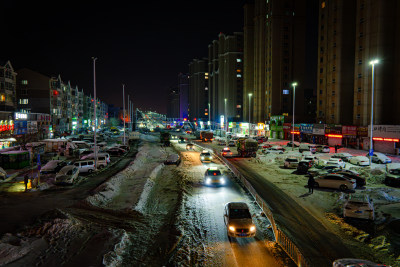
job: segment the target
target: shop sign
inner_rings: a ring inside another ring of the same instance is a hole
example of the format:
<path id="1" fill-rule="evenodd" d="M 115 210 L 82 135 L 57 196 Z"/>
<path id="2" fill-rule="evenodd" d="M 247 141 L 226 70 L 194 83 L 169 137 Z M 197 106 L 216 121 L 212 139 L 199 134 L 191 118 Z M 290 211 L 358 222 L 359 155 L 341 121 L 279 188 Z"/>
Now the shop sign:
<path id="1" fill-rule="evenodd" d="M 341 135 L 342 133 L 342 126 L 340 125 L 331 124 L 327 124 L 325 127 L 325 134 L 337 134 Z"/>
<path id="2" fill-rule="evenodd" d="M 257 126 L 256 124 L 250 124 L 250 130 L 256 130 Z"/>
<path id="3" fill-rule="evenodd" d="M 286 131 L 291 131 L 292 127 L 292 124 L 290 123 L 284 123 L 283 126 L 283 130 Z"/>
<path id="4" fill-rule="evenodd" d="M 374 125 L 373 128 L 373 137 L 392 138 L 400 138 L 400 125 Z M 368 126 L 368 136 L 370 136 L 370 126 Z"/>
<path id="5" fill-rule="evenodd" d="M 27 132 L 27 121 L 16 121 L 15 124 L 15 134 L 18 135 L 26 134 Z"/>
<path id="6" fill-rule="evenodd" d="M 354 137 L 354 139 L 357 135 L 357 126 L 342 126 L 342 133 L 343 137 Z"/>
<path id="7" fill-rule="evenodd" d="M 358 128 L 357 126 L 357 137 L 368 137 L 368 127 L 363 126 L 359 126 Z"/>
<path id="8" fill-rule="evenodd" d="M 300 127 L 300 131 L 301 133 L 312 134 L 313 132 L 313 124 L 301 124 Z"/>
<path id="9" fill-rule="evenodd" d="M 313 125 L 313 129 L 312 133 L 315 135 L 325 135 L 325 124 L 315 124 Z"/>

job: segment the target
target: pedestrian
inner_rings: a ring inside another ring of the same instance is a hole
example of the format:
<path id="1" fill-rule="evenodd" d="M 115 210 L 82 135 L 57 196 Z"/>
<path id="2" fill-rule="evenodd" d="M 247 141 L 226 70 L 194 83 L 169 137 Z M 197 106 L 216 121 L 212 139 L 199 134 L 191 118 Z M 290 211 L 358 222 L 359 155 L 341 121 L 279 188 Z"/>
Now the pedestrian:
<path id="1" fill-rule="evenodd" d="M 311 175 L 309 175 L 308 183 L 309 193 L 312 194 L 313 194 L 313 190 L 315 182 L 314 177 Z"/>
<path id="2" fill-rule="evenodd" d="M 335 145 L 335 153 L 337 153 L 338 147 L 338 145 Z"/>
<path id="3" fill-rule="evenodd" d="M 29 177 L 27 173 L 24 177 L 25 191 L 27 191 L 28 187 Z"/>

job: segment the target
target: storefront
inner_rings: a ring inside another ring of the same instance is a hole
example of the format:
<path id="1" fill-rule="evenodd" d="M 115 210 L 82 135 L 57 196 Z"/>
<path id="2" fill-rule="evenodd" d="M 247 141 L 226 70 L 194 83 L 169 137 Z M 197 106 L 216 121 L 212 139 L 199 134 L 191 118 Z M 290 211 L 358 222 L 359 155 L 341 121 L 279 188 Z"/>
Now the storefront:
<path id="1" fill-rule="evenodd" d="M 342 134 L 343 138 L 342 141 L 342 145 L 345 147 L 355 148 L 358 149 L 359 144 L 357 141 L 357 126 L 342 126 Z"/>
<path id="2" fill-rule="evenodd" d="M 325 124 L 314 124 L 313 126 L 312 139 L 312 143 L 317 144 L 327 144 L 327 137 L 325 137 Z"/>
<path id="3" fill-rule="evenodd" d="M 304 142 L 313 143 L 313 137 L 312 139 L 313 131 L 313 124 L 300 124 L 300 138 L 301 142 Z"/>
<path id="4" fill-rule="evenodd" d="M 364 150 L 368 150 L 369 143 L 368 138 L 368 127 L 364 126 L 358 126 L 357 129 L 357 141 L 358 149 Z M 364 140 L 367 142 L 365 146 L 364 145 Z"/>
<path id="5" fill-rule="evenodd" d="M 391 154 L 399 154 L 400 142 L 400 125 L 373 125 L 373 147 L 374 151 Z M 368 144 L 369 148 L 370 129 L 369 125 L 368 135 L 369 133 Z"/>
<path id="6" fill-rule="evenodd" d="M 292 124 L 290 123 L 284 123 L 283 126 L 284 139 L 287 140 L 291 140 L 292 138 L 291 134 L 292 128 Z"/>
<path id="7" fill-rule="evenodd" d="M 283 128 L 284 120 L 285 117 L 283 115 L 279 115 L 277 116 L 271 116 L 270 124 L 271 138 L 275 138 L 282 139 L 284 138 Z"/>
<path id="8" fill-rule="evenodd" d="M 328 139 L 327 141 L 329 146 L 336 146 L 334 145 L 342 146 L 342 141 L 343 137 L 342 132 L 342 125 L 328 124 L 325 126 L 325 137 L 329 138 Z"/>

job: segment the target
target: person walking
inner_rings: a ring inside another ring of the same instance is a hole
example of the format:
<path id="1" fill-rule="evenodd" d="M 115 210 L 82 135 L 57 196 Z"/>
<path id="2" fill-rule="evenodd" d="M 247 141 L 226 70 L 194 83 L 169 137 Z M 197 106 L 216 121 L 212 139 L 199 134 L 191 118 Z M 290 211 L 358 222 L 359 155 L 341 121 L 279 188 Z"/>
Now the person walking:
<path id="1" fill-rule="evenodd" d="M 309 175 L 308 183 L 309 193 L 312 194 L 313 194 L 313 192 L 315 181 L 313 176 L 311 175 Z"/>
<path id="2" fill-rule="evenodd" d="M 338 145 L 335 145 L 335 153 L 337 153 L 338 147 Z"/>
<path id="3" fill-rule="evenodd" d="M 24 177 L 25 191 L 27 191 L 28 187 L 29 177 L 27 173 Z"/>

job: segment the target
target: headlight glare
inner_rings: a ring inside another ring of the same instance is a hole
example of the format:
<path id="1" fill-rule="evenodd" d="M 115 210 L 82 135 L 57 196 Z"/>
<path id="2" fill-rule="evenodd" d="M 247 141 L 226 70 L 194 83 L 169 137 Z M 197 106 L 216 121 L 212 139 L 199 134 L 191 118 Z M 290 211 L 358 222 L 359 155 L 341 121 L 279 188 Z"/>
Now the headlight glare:
<path id="1" fill-rule="evenodd" d="M 229 226 L 229 230 L 233 232 L 235 231 L 235 227 L 231 226 Z"/>
<path id="2" fill-rule="evenodd" d="M 257 229 L 256 228 L 255 226 L 251 226 L 250 229 L 251 232 L 253 232 Z"/>

